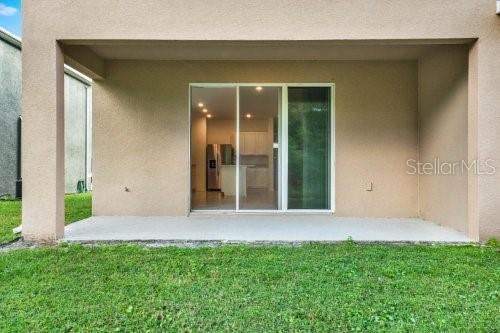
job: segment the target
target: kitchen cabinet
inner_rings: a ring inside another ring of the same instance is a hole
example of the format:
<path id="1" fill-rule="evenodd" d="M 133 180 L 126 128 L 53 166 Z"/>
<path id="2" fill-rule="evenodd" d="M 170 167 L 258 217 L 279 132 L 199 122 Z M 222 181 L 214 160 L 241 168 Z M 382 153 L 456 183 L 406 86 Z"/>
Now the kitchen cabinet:
<path id="1" fill-rule="evenodd" d="M 240 155 L 269 155 L 269 148 L 272 144 L 268 139 L 268 132 L 240 132 Z M 236 146 L 236 137 L 234 133 L 231 137 L 231 142 L 235 148 Z"/>
<path id="2" fill-rule="evenodd" d="M 268 137 L 267 132 L 240 132 L 240 155 L 268 155 L 268 143 L 267 145 Z M 233 137 L 232 139 L 234 142 L 235 140 Z"/>
<path id="3" fill-rule="evenodd" d="M 268 168 L 255 168 L 256 172 L 255 177 L 255 187 L 264 188 L 266 188 L 268 185 L 268 171 L 267 173 Z"/>
<path id="4" fill-rule="evenodd" d="M 267 153 L 266 146 L 267 136 L 267 132 L 257 132 L 255 136 L 255 154 L 260 155 L 268 154 Z"/>
<path id="5" fill-rule="evenodd" d="M 247 172 L 247 177 L 246 181 L 249 188 L 266 188 L 268 187 L 269 175 L 268 168 L 254 167 L 248 167 Z"/>
<path id="6" fill-rule="evenodd" d="M 220 169 L 221 187 L 221 191 L 224 195 L 229 196 L 234 196 L 236 193 L 236 165 L 222 165 Z M 240 166 L 239 176 L 240 180 L 239 188 L 240 196 L 246 197 L 247 193 L 247 181 L 248 177 L 247 172 L 248 169 L 247 166 Z"/>
<path id="7" fill-rule="evenodd" d="M 245 155 L 254 154 L 255 154 L 256 150 L 256 143 L 255 136 L 253 132 L 242 132 L 240 135 L 240 145 L 241 149 L 240 153 Z"/>

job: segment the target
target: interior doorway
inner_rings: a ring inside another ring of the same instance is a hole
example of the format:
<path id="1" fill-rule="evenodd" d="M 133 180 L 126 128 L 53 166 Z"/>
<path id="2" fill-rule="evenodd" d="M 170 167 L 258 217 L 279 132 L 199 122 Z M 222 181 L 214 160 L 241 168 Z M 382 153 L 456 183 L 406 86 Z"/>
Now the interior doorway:
<path id="1" fill-rule="evenodd" d="M 334 86 L 330 84 L 194 84 L 190 85 L 191 128 L 191 210 L 238 211 L 329 211 L 334 211 L 333 132 L 334 117 L 333 108 Z"/>

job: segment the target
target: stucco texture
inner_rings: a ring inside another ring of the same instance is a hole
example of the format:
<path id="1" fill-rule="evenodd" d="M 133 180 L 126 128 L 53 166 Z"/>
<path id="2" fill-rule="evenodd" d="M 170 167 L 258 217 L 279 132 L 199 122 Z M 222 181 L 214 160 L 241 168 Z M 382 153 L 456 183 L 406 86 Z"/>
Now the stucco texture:
<path id="1" fill-rule="evenodd" d="M 62 118 L 63 100 L 62 67 L 64 55 L 60 45 L 80 42 L 83 46 L 93 42 L 188 41 L 324 41 L 364 43 L 381 46 L 393 44 L 424 43 L 466 43 L 470 46 L 468 64 L 468 157 L 474 156 L 481 160 L 492 159 L 500 161 L 500 119 L 497 114 L 500 103 L 500 17 L 496 15 L 495 0 L 425 0 L 421 1 L 333 0 L 294 1 L 288 0 L 241 2 L 225 0 L 162 1 L 111 0 L 107 1 L 24 0 L 23 4 L 24 32 L 23 71 L 23 115 L 30 134 L 24 139 L 25 181 L 30 185 L 23 207 L 23 230 L 28 238 L 51 240 L 62 236 L 63 220 L 63 129 Z M 137 125 L 152 121 L 150 131 L 161 135 L 139 136 L 133 141 L 141 143 L 166 139 L 159 128 L 159 123 L 148 119 L 163 120 L 162 129 L 174 138 L 172 144 L 179 144 L 164 156 L 188 155 L 187 138 L 180 139 L 179 131 L 186 131 L 187 116 L 173 111 L 167 120 L 160 112 L 165 108 L 181 110 L 181 100 L 187 101 L 187 90 L 184 84 L 172 86 L 168 82 L 210 81 L 218 75 L 220 81 L 268 81 L 263 72 L 258 78 L 243 70 L 238 78 L 225 71 L 210 75 L 204 70 L 192 75 L 137 63 L 138 68 L 120 72 L 118 67 L 125 66 L 108 59 L 101 61 L 87 52 L 82 58 L 87 69 L 96 68 L 97 77 L 109 76 L 109 89 L 137 87 L 137 93 L 123 94 L 121 102 L 113 100 L 109 109 L 122 109 L 126 116 L 120 124 L 136 120 L 128 110 L 139 106 L 140 94 L 151 97 L 167 93 L 183 96 L 170 103 L 166 97 L 146 103 L 153 115 Z M 500 235 L 500 172 L 493 175 L 468 179 L 468 223 L 481 239 Z M 188 196 L 172 195 L 172 188 L 185 182 L 175 178 L 164 187 L 161 197 L 171 212 L 179 214 L 185 211 Z M 132 82 L 132 75 L 125 72 L 140 72 L 147 78 L 158 78 L 157 72 L 173 74 L 157 82 L 141 80 L 137 83 Z M 179 178 L 186 179 L 189 173 L 187 164 L 178 167 L 166 164 Z M 143 159 L 148 155 L 144 151 L 160 149 L 159 145 L 141 145 L 143 151 L 136 153 Z M 115 183 L 131 183 L 132 174 L 115 175 Z M 380 86 L 391 85 L 390 76 L 383 72 L 376 83 Z M 287 81 L 297 72 L 287 71 L 271 81 Z M 164 161 L 142 161 L 148 165 L 143 172 L 151 171 Z M 107 200 L 96 193 L 96 214 Z M 154 214 L 163 210 L 155 202 L 144 209 Z M 324 73 L 318 73 L 310 81 L 333 80 Z M 395 143 L 383 141 L 384 136 L 374 139 L 377 144 L 384 142 L 393 152 Z M 367 73 L 361 73 L 356 84 L 363 87 L 363 76 L 372 81 Z M 360 207 L 362 213 L 368 213 L 376 203 Z M 349 102 L 356 104 L 366 97 L 358 95 Z M 140 166 L 124 158 L 121 163 L 132 163 L 124 169 Z M 139 150 L 139 144 L 130 143 L 131 152 Z M 132 213 L 134 209 L 126 207 L 120 214 Z M 372 200 L 366 192 L 359 196 L 364 200 Z M 375 121 L 366 136 L 380 124 Z M 149 181 L 165 182 L 151 175 Z M 333 81 L 340 83 L 341 75 L 337 74 Z M 311 72 L 301 69 L 304 78 Z M 286 71 L 277 67 L 273 74 Z M 42 200 L 35 195 L 45 191 Z M 118 189 L 110 189 L 109 194 L 118 193 Z M 342 172 L 342 165 L 337 165 L 337 173 Z M 139 204 L 154 194 L 150 192 Z M 116 78 L 124 78 L 122 83 L 117 83 Z M 47 140 L 38 140 L 43 133 Z M 338 141 L 339 155 L 343 148 Z M 402 204 L 403 210 L 408 213 L 407 206 Z M 339 204 L 338 213 L 345 209 Z M 359 115 L 364 121 L 371 118 Z M 133 201 L 126 199 L 124 205 Z"/>
<path id="2" fill-rule="evenodd" d="M 17 144 L 18 118 L 21 114 L 21 50 L 0 39 L 0 195 L 7 194 L 12 198 L 17 194 L 15 189 L 17 174 Z M 76 192 L 76 185 L 78 180 L 86 180 L 86 169 L 87 117 L 87 99 L 86 84 L 68 75 L 65 75 L 65 93 L 64 97 L 65 109 L 65 193 Z"/>
<path id="3" fill-rule="evenodd" d="M 337 216 L 417 217 L 417 176 L 406 174 L 406 160 L 417 156 L 417 62 L 170 62 L 114 61 L 107 64 L 107 79 L 94 85 L 93 144 L 93 210 L 95 215 L 186 215 L 189 211 L 189 83 L 200 82 L 332 82 L 336 84 L 335 112 Z M 365 191 L 367 182 L 374 182 L 374 192 Z"/>
<path id="4" fill-rule="evenodd" d="M 73 193 L 77 192 L 77 183 L 80 181 L 86 181 L 87 173 L 86 167 L 87 163 L 87 93 L 87 85 L 69 75 L 65 75 L 65 97 L 64 101 L 65 121 L 65 193 Z"/>
<path id="5" fill-rule="evenodd" d="M 451 168 L 447 165 L 468 160 L 468 48 L 455 46 L 435 51 L 422 58 L 419 64 L 419 158 L 421 163 L 430 163 L 438 166 L 438 169 L 426 173 L 421 172 L 419 179 L 420 216 L 425 219 L 454 228 L 463 232 L 468 232 L 467 220 L 468 214 L 468 182 L 469 172 L 462 169 L 462 164 Z"/>
<path id="6" fill-rule="evenodd" d="M 16 180 L 17 176 L 16 172 L 17 168 L 17 126 L 18 118 L 21 113 L 21 53 L 20 49 L 0 39 L 0 195 L 6 194 L 13 198 L 16 194 Z"/>

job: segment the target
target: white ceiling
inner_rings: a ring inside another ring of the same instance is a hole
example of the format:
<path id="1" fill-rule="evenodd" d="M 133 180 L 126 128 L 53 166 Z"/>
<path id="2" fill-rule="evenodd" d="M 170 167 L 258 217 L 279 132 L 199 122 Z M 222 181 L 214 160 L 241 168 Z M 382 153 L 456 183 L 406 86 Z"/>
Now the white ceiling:
<path id="1" fill-rule="evenodd" d="M 236 88 L 205 88 L 193 87 L 191 92 L 192 102 L 192 109 L 194 116 L 199 115 L 203 115 L 202 108 L 198 107 L 198 103 L 202 102 L 209 111 L 208 113 L 212 115 L 212 119 L 236 119 Z M 242 118 L 247 114 L 251 114 L 253 119 L 266 119 L 275 117 L 278 111 L 280 95 L 280 87 L 263 87 L 262 91 L 257 91 L 255 87 L 240 87 L 240 114 Z"/>

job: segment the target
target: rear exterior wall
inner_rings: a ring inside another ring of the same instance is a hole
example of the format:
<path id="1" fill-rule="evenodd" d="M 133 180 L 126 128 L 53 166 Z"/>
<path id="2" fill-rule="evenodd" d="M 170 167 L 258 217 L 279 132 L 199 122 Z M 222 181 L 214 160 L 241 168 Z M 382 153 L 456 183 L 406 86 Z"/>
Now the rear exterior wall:
<path id="1" fill-rule="evenodd" d="M 21 50 L 0 38 L 0 195 L 7 195 L 13 198 L 16 194 L 17 164 L 17 156 L 18 118 L 21 113 Z"/>
<path id="2" fill-rule="evenodd" d="M 189 211 L 190 147 L 189 124 L 189 83 L 248 83 L 252 82 L 293 83 L 311 82 L 320 83 L 336 83 L 335 105 L 336 215 L 364 217 L 416 217 L 418 213 L 418 177 L 407 173 L 407 159 L 417 159 L 418 135 L 418 64 L 413 61 L 363 62 L 320 61 L 310 62 L 222 62 L 108 61 L 106 81 L 95 81 L 93 103 L 93 215 L 186 215 Z M 366 184 L 373 181 L 373 191 L 366 191 Z"/>
<path id="3" fill-rule="evenodd" d="M 463 166 L 462 161 L 468 161 L 468 48 L 464 46 L 452 46 L 429 53 L 419 61 L 419 155 L 421 163 L 429 163 L 433 165 L 432 169 L 421 173 L 419 180 L 420 216 L 425 219 L 465 232 L 470 235 L 474 234 L 468 227 L 468 183 L 469 177 L 473 177 L 474 170 L 468 171 Z"/>

